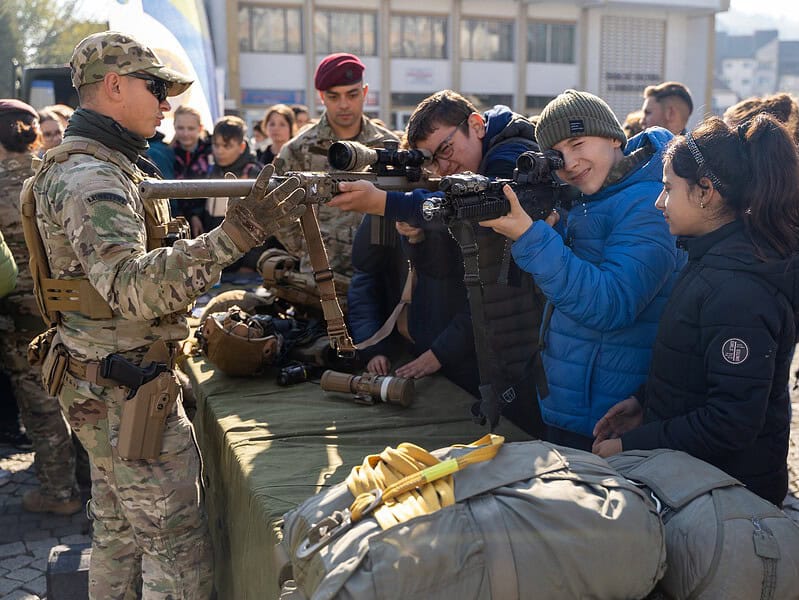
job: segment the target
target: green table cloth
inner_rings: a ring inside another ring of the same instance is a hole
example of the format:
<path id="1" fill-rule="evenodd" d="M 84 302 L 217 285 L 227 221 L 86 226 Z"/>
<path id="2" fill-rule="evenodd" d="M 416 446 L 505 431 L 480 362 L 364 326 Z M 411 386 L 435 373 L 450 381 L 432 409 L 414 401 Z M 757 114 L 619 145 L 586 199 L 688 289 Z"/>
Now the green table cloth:
<path id="1" fill-rule="evenodd" d="M 194 422 L 203 459 L 203 477 L 215 558 L 216 584 L 220 599 L 253 600 L 279 596 L 274 548 L 279 539 L 279 521 L 284 513 L 324 487 L 343 481 L 353 466 L 361 463 L 364 457 L 408 440 L 429 450 L 458 443 L 472 443 L 488 430 L 473 423 L 469 412 L 474 398 L 440 375 L 416 381 L 416 402 L 409 408 L 381 403 L 373 406 L 355 404 L 351 396 L 323 392 L 318 384 L 307 383 L 286 387 L 276 385 L 274 371 L 254 378 L 235 378 L 224 376 L 201 358 L 188 359 L 185 368 L 193 384 L 198 406 Z M 498 431 L 511 442 L 530 438 L 505 420 Z"/>

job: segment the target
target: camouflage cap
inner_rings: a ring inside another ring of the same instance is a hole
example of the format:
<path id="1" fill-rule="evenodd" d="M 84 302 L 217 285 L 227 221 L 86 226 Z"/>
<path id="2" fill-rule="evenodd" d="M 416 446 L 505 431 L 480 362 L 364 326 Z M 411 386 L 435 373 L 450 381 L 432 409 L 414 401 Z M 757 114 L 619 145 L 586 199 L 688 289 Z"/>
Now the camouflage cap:
<path id="1" fill-rule="evenodd" d="M 84 85 L 101 81 L 106 73 L 113 72 L 123 75 L 134 73 L 147 73 L 169 83 L 168 96 L 175 96 L 185 91 L 193 82 L 189 77 L 164 65 L 149 47 L 127 34 L 115 31 L 106 31 L 90 35 L 77 44 L 70 61 L 73 85 L 77 89 Z"/>

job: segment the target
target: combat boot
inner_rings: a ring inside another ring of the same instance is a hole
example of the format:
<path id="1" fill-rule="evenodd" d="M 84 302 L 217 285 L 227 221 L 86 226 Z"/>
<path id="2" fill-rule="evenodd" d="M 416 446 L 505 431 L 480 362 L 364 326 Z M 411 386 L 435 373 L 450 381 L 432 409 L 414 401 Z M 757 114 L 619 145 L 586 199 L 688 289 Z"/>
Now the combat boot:
<path id="1" fill-rule="evenodd" d="M 76 513 L 82 509 L 83 503 L 79 497 L 75 497 L 68 500 L 57 500 L 48 498 L 42 495 L 39 489 L 33 489 L 24 494 L 22 500 L 23 509 L 29 512 L 40 513 L 47 512 L 60 515 L 71 515 Z"/>

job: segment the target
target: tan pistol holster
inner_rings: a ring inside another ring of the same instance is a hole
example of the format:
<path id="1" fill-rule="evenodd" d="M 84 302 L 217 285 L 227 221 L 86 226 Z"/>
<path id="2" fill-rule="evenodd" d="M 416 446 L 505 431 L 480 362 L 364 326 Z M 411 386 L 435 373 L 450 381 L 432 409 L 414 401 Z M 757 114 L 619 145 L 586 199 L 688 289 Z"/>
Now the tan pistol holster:
<path id="1" fill-rule="evenodd" d="M 180 386 L 172 369 L 173 357 L 163 342 L 157 342 L 151 345 L 140 366 L 145 367 L 152 363 L 162 363 L 170 368 L 153 379 L 140 386 L 133 397 L 125 400 L 122 409 L 117 446 L 118 456 L 125 460 L 157 459 L 161 452 L 166 421 L 179 395 Z"/>
<path id="2" fill-rule="evenodd" d="M 144 178 L 144 174 L 131 164 L 120 159 L 117 155 L 101 144 L 89 141 L 77 140 L 65 142 L 47 152 L 42 159 L 34 161 L 35 174 L 25 181 L 20 198 L 20 206 L 24 236 L 30 255 L 30 269 L 34 285 L 34 294 L 39 309 L 46 322 L 53 326 L 58 323 L 61 312 L 76 312 L 91 319 L 109 319 L 113 317 L 113 310 L 106 300 L 99 294 L 86 277 L 67 279 L 52 278 L 46 251 L 36 221 L 36 206 L 34 194 L 34 184 L 53 164 L 65 162 L 71 154 L 86 154 L 113 164 L 119 168 L 136 184 Z M 148 251 L 169 244 L 177 239 L 188 237 L 190 227 L 184 218 L 170 219 L 169 199 L 153 199 L 144 201 Z"/>

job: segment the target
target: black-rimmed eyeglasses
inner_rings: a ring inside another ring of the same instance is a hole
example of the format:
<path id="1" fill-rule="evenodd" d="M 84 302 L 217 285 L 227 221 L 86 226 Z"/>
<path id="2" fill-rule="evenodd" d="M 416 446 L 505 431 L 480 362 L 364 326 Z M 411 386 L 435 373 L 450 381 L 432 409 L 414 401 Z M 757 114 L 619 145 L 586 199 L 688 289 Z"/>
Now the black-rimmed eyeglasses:
<path id="1" fill-rule="evenodd" d="M 433 154 L 431 160 L 432 164 L 435 168 L 440 169 L 439 160 L 450 160 L 454 153 L 454 145 L 452 141 L 458 130 L 467 122 L 470 115 L 467 115 L 440 143 Z"/>

